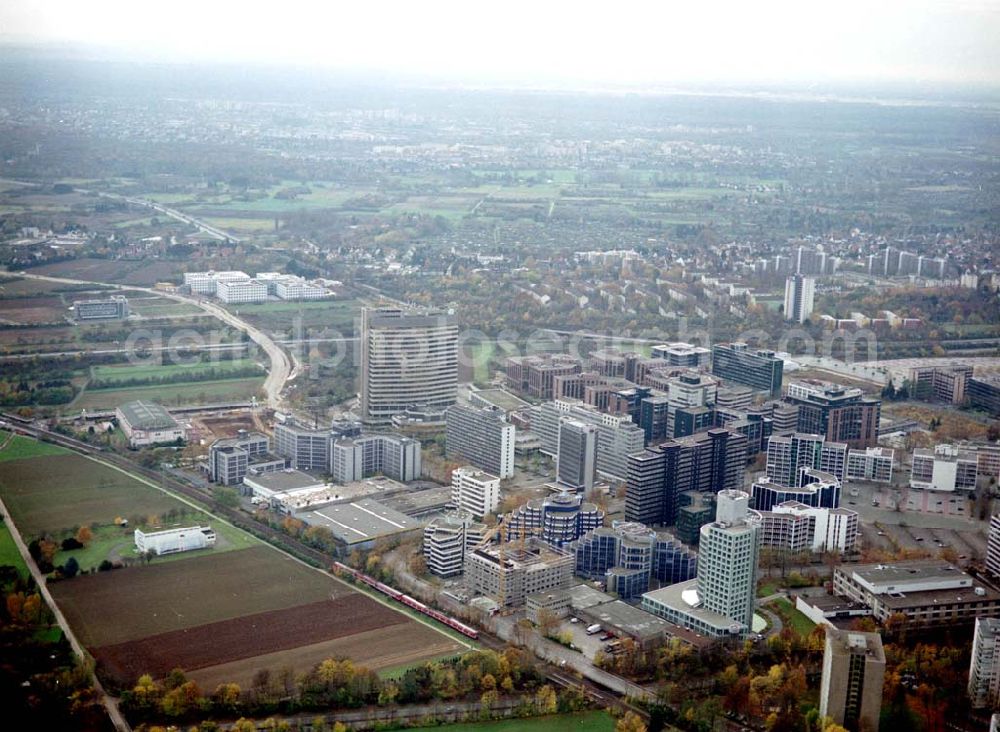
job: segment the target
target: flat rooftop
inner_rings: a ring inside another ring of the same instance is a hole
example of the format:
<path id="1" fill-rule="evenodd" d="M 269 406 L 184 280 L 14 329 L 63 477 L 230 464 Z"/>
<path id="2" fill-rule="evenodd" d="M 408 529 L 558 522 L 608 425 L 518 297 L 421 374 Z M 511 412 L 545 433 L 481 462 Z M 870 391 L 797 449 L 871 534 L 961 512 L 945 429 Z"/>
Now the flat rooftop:
<path id="1" fill-rule="evenodd" d="M 581 583 L 562 590 L 568 595 L 570 602 L 572 608 L 576 610 L 585 609 L 613 601 L 614 597 L 595 588 L 585 583 Z"/>
<path id="2" fill-rule="evenodd" d="M 879 595 L 879 602 L 890 609 L 902 611 L 910 608 L 936 606 L 967 605 L 971 603 L 992 602 L 1000 601 L 1000 592 L 986 585 L 978 585 L 961 588 L 926 590 Z M 978 595 L 975 591 L 976 587 L 982 588 L 984 594 Z"/>
<path id="3" fill-rule="evenodd" d="M 473 392 L 470 394 L 491 404 L 506 412 L 510 412 L 529 407 L 529 403 L 506 391 L 501 389 L 486 389 Z"/>
<path id="4" fill-rule="evenodd" d="M 693 598 L 697 591 L 698 581 L 696 578 L 643 594 L 643 600 L 669 607 L 681 613 L 698 619 L 711 627 L 723 629 L 728 628 L 734 624 L 734 620 L 719 613 L 703 608 L 700 604 L 694 605 L 689 602 L 689 598 Z"/>
<path id="5" fill-rule="evenodd" d="M 847 565 L 841 569 L 845 574 L 854 575 L 873 585 L 881 585 L 889 583 L 896 586 L 925 582 L 935 580 L 945 580 L 958 581 L 962 579 L 971 579 L 967 574 L 955 566 L 941 560 L 914 560 L 897 562 L 890 564 L 867 564 L 851 566 Z"/>
<path id="6" fill-rule="evenodd" d="M 422 529 L 422 523 L 371 499 L 363 499 L 350 503 L 340 503 L 305 512 L 295 513 L 296 517 L 312 525 L 324 526 L 330 530 L 337 539 L 348 545 L 362 543 L 397 534 Z"/>
<path id="7" fill-rule="evenodd" d="M 124 417 L 132 427 L 146 430 L 169 429 L 179 426 L 176 421 L 161 405 L 147 401 L 134 401 L 123 404 L 118 407 Z"/>
<path id="8" fill-rule="evenodd" d="M 614 629 L 618 629 L 635 638 L 648 639 L 664 635 L 672 625 L 665 620 L 620 600 L 615 600 L 606 603 L 586 608 L 585 612 L 588 617 L 601 624 Z"/>
<path id="9" fill-rule="evenodd" d="M 282 471 L 245 476 L 244 483 L 252 488 L 257 487 L 277 493 L 280 493 L 324 485 L 324 481 L 308 474 L 297 470 L 284 470 Z"/>

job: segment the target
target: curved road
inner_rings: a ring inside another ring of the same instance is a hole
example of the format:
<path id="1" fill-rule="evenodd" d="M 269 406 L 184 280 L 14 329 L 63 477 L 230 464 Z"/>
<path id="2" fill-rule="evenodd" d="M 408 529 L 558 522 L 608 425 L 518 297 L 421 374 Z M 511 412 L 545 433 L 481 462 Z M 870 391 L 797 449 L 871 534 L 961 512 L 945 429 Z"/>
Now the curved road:
<path id="1" fill-rule="evenodd" d="M 97 285 L 122 290 L 140 291 L 171 299 L 182 303 L 194 305 L 227 324 L 247 334 L 250 339 L 264 350 L 270 361 L 270 367 L 263 386 L 269 407 L 275 409 L 281 406 L 281 393 L 286 382 L 298 376 L 301 370 L 301 365 L 296 357 L 291 357 L 269 336 L 232 313 L 213 303 L 199 298 L 142 287 L 33 274 L 21 271 L 10 273 L 26 278 L 68 284 Z"/>

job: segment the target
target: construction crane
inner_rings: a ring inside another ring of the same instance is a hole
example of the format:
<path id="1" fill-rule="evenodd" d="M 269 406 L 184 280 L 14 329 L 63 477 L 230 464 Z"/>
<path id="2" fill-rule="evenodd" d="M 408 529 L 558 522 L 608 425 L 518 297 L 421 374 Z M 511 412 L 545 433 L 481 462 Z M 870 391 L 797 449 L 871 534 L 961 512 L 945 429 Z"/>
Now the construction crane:
<path id="1" fill-rule="evenodd" d="M 514 611 L 507 606 L 506 583 L 506 550 L 508 545 L 511 530 L 504 518 L 509 515 L 501 514 L 497 518 L 497 524 L 486 532 L 476 549 L 485 549 L 495 538 L 499 537 L 499 543 L 497 547 L 498 569 L 498 587 L 499 605 L 498 614 L 506 615 Z M 533 536 L 541 533 L 541 527 L 529 526 L 523 521 L 522 525 L 515 529 L 518 535 L 517 541 L 519 554 L 523 557 L 526 550 L 526 540 L 529 533 Z"/>

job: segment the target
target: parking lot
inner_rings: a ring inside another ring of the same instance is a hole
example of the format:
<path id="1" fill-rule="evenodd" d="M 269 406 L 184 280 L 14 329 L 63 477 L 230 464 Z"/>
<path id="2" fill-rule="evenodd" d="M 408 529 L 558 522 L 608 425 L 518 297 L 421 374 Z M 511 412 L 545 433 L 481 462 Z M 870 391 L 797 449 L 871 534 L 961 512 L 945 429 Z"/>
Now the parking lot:
<path id="1" fill-rule="evenodd" d="M 935 556 L 948 547 L 954 549 L 958 561 L 963 565 L 982 558 L 985 554 L 987 524 L 972 519 L 969 499 L 965 495 L 922 491 L 911 491 L 904 487 L 897 489 L 880 485 L 852 484 L 843 493 L 842 506 L 858 512 L 860 516 L 863 546 L 893 552 L 898 550 L 925 551 Z M 878 505 L 873 505 L 873 499 L 877 500 Z"/>
<path id="2" fill-rule="evenodd" d="M 592 635 L 587 635 L 586 631 L 588 624 L 582 619 L 577 623 L 572 623 L 568 617 L 559 626 L 559 633 L 567 632 L 571 634 L 573 638 L 573 644 L 587 659 L 592 661 L 598 651 L 603 650 L 605 645 L 608 641 L 599 640 L 604 633 L 603 629 L 600 633 Z"/>

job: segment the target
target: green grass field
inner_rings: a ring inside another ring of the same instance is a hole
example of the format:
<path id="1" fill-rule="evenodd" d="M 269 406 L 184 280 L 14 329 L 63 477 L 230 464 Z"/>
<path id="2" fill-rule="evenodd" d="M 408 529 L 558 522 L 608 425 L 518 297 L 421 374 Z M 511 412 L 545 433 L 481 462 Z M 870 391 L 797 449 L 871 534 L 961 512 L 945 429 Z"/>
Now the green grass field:
<path id="1" fill-rule="evenodd" d="M 196 382 L 186 384 L 108 389 L 88 390 L 79 396 L 71 405 L 72 409 L 113 409 L 121 403 L 141 399 L 152 400 L 166 406 L 196 403 L 247 401 L 258 392 L 263 382 L 263 377 Z"/>
<path id="2" fill-rule="evenodd" d="M 615 727 L 615 720 L 605 711 L 588 712 L 521 719 L 515 719 L 487 722 L 462 723 L 444 726 L 409 728 L 415 732 L 427 730 L 444 730 L 448 732 L 612 732 Z"/>
<path id="3" fill-rule="evenodd" d="M 244 368 L 257 366 L 263 375 L 264 371 L 253 359 L 234 359 L 211 362 L 199 362 L 191 364 L 137 365 L 124 364 L 105 366 L 96 366 L 92 368 L 93 378 L 102 382 L 119 382 L 130 379 L 137 379 L 171 377 L 180 374 L 194 376 L 208 372 L 214 371 L 219 374 L 236 371 Z M 163 385 L 168 387 L 174 385 Z"/>
<path id="4" fill-rule="evenodd" d="M 81 549 L 57 552 L 54 564 L 64 564 L 71 556 L 76 558 L 82 570 L 96 568 L 106 559 L 113 562 L 119 558 L 136 557 L 134 550 L 134 527 L 124 528 L 109 524 L 98 527 L 93 533 L 94 538 L 87 546 Z M 216 530 L 217 541 L 214 547 L 201 550 L 191 551 L 159 557 L 154 561 L 158 563 L 181 560 L 204 555 L 249 548 L 260 544 L 257 539 L 226 524 L 214 520 L 206 514 L 194 510 L 170 523 L 184 526 L 209 525 Z"/>
<path id="5" fill-rule="evenodd" d="M 779 598 L 768 605 L 780 615 L 786 624 L 801 635 L 805 636 L 812 632 L 816 624 L 812 621 L 800 611 L 788 600 L 784 598 Z"/>
<path id="6" fill-rule="evenodd" d="M 0 451 L 0 462 L 55 455 L 70 455 L 69 451 L 61 447 L 18 435 L 14 435 L 10 441 Z"/>
<path id="7" fill-rule="evenodd" d="M 75 526 L 112 523 L 116 516 L 128 517 L 158 515 L 183 506 L 180 502 L 118 470 L 81 456 L 67 453 L 0 462 L 0 493 L 22 535 L 27 539 L 45 532 L 61 532 Z"/>
<path id="8" fill-rule="evenodd" d="M 10 531 L 6 523 L 0 523 L 0 566 L 13 566 L 18 570 L 22 577 L 27 577 L 28 570 L 16 546 Z"/>

